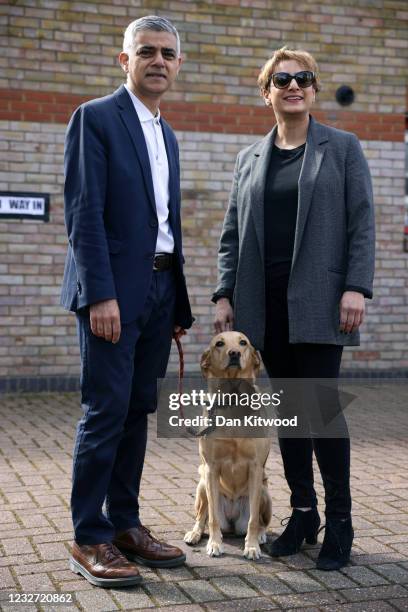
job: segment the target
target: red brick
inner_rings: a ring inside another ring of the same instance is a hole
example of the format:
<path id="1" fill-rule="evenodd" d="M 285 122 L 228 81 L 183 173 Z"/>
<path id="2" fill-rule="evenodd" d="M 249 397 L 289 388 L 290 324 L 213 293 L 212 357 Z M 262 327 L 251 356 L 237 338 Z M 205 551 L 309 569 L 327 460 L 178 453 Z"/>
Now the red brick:
<path id="1" fill-rule="evenodd" d="M 378 351 L 357 351 L 353 353 L 353 359 L 357 361 L 370 361 L 375 360 L 380 358 L 380 352 Z"/>
<path id="2" fill-rule="evenodd" d="M 160 107 L 162 112 L 167 114 L 170 111 L 179 112 L 183 112 L 183 111 L 191 113 L 195 113 L 198 107 L 200 111 L 205 110 L 201 108 L 201 105 L 197 105 L 193 103 L 189 104 L 190 103 L 176 102 L 163 102 Z"/>
<path id="3" fill-rule="evenodd" d="M 14 111 L 0 111 L 0 120 L 22 120 L 22 114 Z"/>
<path id="4" fill-rule="evenodd" d="M 11 99 L 15 99 L 18 95 L 19 90 L 12 89 L 14 90 L 6 89 L 0 89 L 0 98 Z"/>
<path id="5" fill-rule="evenodd" d="M 225 115 L 212 115 L 211 118 L 211 124 L 216 125 L 220 124 L 225 125 L 234 125 L 234 127 L 237 123 L 237 116 L 236 118 L 232 112 L 231 114 Z"/>
<path id="6" fill-rule="evenodd" d="M 46 122 L 52 122 L 52 115 L 50 114 L 38 112 L 24 112 L 23 117 L 24 122 L 25 121 L 42 122 L 48 123 Z"/>
<path id="7" fill-rule="evenodd" d="M 32 100 L 48 102 L 52 99 L 54 100 L 55 97 L 58 97 L 59 94 L 53 94 L 49 92 L 33 91 L 25 91 L 25 99 L 28 100 Z"/>
<path id="8" fill-rule="evenodd" d="M 34 101 L 12 101 L 11 104 L 12 109 L 16 111 L 35 112 L 39 112 L 40 110 L 40 105 L 38 102 Z"/>

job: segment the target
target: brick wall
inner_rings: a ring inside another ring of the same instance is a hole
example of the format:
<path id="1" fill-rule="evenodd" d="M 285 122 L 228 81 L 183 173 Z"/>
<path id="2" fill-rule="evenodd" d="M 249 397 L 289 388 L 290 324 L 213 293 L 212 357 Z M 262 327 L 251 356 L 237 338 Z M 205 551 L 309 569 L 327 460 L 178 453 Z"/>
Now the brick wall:
<path id="1" fill-rule="evenodd" d="M 0 377 L 76 376 L 78 369 L 78 357 L 73 316 L 61 310 L 58 303 L 66 240 L 63 224 L 62 163 L 64 130 L 70 113 L 81 101 L 109 93 L 122 82 L 122 74 L 116 60 L 124 27 L 133 19 L 151 12 L 168 16 L 179 29 L 185 61 L 175 88 L 167 95 L 161 111 L 177 131 L 181 149 L 184 241 L 187 263 L 186 272 L 197 323 L 185 341 L 187 370 L 196 369 L 199 355 L 211 334 L 213 308 L 208 299 L 215 285 L 217 245 L 237 151 L 266 133 L 273 126 L 273 114 L 263 107 L 256 88 L 257 71 L 275 47 L 285 44 L 302 46 L 314 53 L 320 65 L 323 86 L 315 113 L 317 119 L 359 134 L 373 174 L 377 225 L 377 270 L 374 301 L 369 302 L 361 348 L 345 350 L 344 367 L 348 369 L 408 369 L 405 347 L 408 340 L 407 288 L 408 284 L 407 256 L 402 250 L 404 211 L 404 89 L 407 9 L 405 1 L 343 2 L 305 2 L 248 1 L 186 2 L 142 1 L 106 3 L 20 0 L 17 4 L 0 6 L 1 22 L 6 34 L 0 41 L 5 48 L 0 59 L 0 190 L 40 191 L 51 194 L 50 222 L 3 220 L 0 224 Z M 355 104 L 342 110 L 334 99 L 335 89 L 343 83 L 351 85 L 357 94 Z M 176 367 L 176 354 L 172 354 L 171 369 Z"/>

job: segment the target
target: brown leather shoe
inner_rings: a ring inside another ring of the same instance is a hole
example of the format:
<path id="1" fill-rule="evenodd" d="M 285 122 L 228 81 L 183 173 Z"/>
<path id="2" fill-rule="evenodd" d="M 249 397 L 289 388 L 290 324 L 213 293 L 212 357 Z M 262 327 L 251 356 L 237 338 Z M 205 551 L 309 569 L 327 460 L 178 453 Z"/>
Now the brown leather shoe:
<path id="1" fill-rule="evenodd" d="M 176 567 L 184 564 L 186 557 L 182 550 L 177 547 L 160 541 L 152 536 L 150 530 L 143 526 L 139 526 L 117 533 L 113 542 L 127 558 L 140 564 L 155 568 L 165 568 Z"/>
<path id="2" fill-rule="evenodd" d="M 142 580 L 137 567 L 134 563 L 130 563 L 122 553 L 111 543 L 106 543 L 95 545 L 80 545 L 74 543 L 70 560 L 70 569 L 74 572 L 83 576 L 93 585 L 101 587 L 129 586 L 139 584 Z"/>

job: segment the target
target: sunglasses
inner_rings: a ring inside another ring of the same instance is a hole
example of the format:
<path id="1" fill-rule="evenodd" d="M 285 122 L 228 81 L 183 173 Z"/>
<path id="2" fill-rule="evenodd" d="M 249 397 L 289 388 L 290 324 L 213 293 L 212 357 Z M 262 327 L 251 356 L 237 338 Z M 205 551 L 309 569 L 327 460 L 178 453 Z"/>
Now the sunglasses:
<path id="1" fill-rule="evenodd" d="M 301 71 L 294 74 L 290 74 L 286 72 L 280 72 L 272 74 L 271 77 L 273 84 L 276 88 L 281 89 L 288 87 L 294 77 L 299 87 L 304 89 L 312 85 L 315 81 L 315 73 L 311 71 Z"/>

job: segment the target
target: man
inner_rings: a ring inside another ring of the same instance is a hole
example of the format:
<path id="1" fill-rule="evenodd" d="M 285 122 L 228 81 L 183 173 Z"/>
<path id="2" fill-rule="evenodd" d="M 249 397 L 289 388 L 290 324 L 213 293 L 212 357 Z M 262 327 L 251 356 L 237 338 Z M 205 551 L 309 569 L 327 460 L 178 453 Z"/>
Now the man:
<path id="1" fill-rule="evenodd" d="M 70 568 L 98 586 L 121 586 L 139 583 L 141 579 L 135 561 L 151 567 L 173 567 L 184 563 L 186 557 L 179 548 L 160 542 L 140 523 L 138 497 L 147 437 L 147 415 L 156 410 L 157 379 L 164 378 L 173 335 L 180 335 L 193 324 L 183 271 L 180 211 L 180 189 L 178 147 L 174 132 L 160 116 L 159 107 L 161 98 L 175 80 L 181 64 L 179 36 L 173 25 L 164 18 L 150 16 L 133 21 L 125 31 L 123 50 L 118 59 L 127 77 L 126 84 L 109 96 L 85 103 L 75 111 L 68 126 L 65 151 L 65 215 L 69 244 L 62 291 L 62 305 L 76 312 L 81 356 L 81 385 L 83 416 L 78 425 L 74 456 L 71 505 L 75 536 Z"/>

